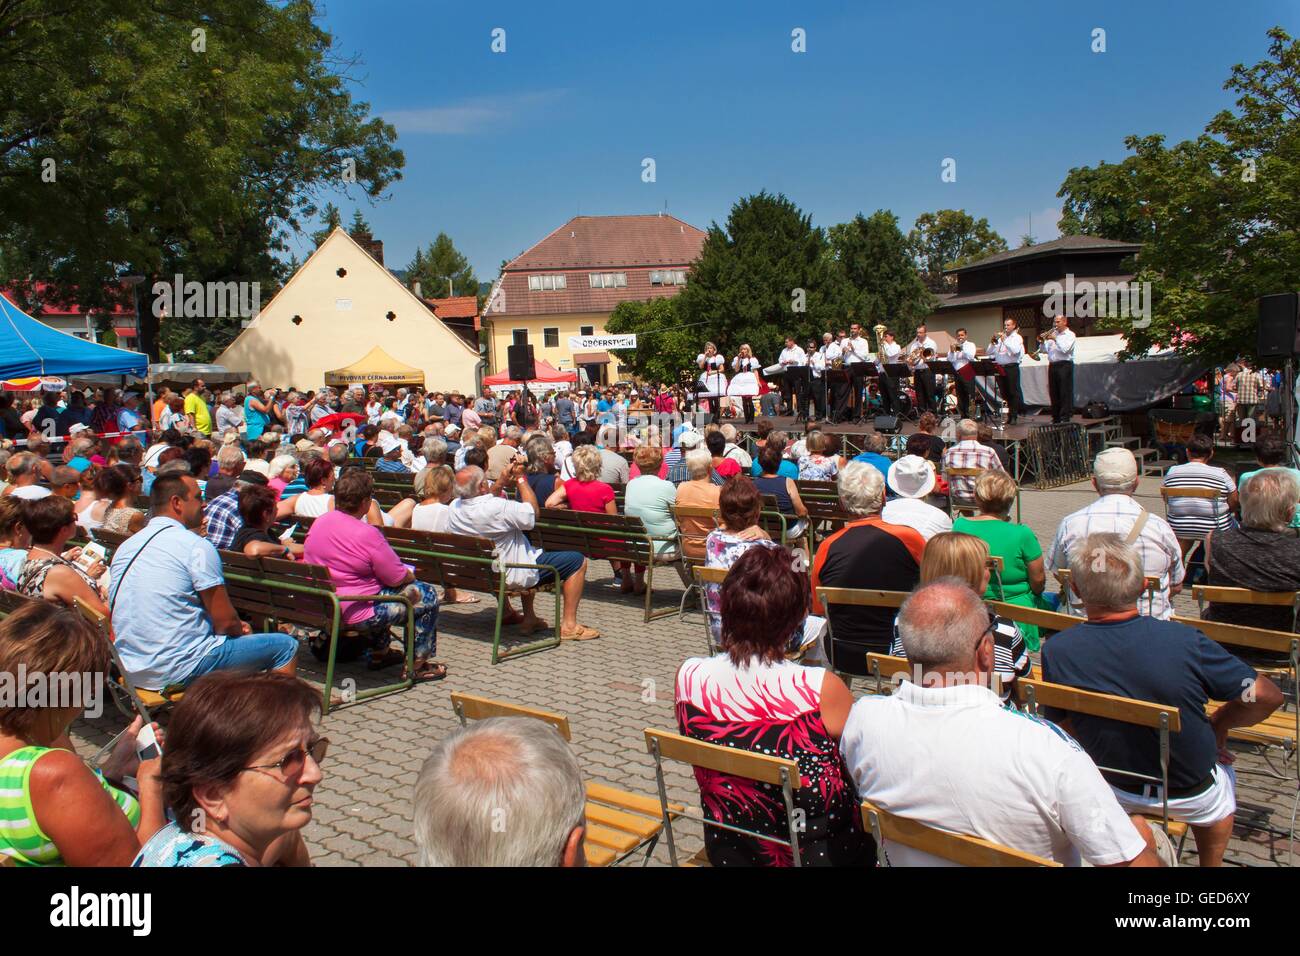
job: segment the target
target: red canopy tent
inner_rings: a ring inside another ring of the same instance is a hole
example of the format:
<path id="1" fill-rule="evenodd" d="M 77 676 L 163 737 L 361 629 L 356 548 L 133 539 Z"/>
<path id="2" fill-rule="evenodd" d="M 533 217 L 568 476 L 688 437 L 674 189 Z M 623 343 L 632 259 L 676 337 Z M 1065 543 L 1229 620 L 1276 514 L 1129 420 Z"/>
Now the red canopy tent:
<path id="1" fill-rule="evenodd" d="M 578 381 L 577 373 L 573 371 L 562 371 L 558 370 L 543 360 L 535 360 L 535 377 L 527 380 L 531 383 L 551 384 L 574 383 Z M 522 384 L 520 380 L 512 379 L 507 371 L 484 377 L 483 382 L 484 387 L 494 388 Z"/>

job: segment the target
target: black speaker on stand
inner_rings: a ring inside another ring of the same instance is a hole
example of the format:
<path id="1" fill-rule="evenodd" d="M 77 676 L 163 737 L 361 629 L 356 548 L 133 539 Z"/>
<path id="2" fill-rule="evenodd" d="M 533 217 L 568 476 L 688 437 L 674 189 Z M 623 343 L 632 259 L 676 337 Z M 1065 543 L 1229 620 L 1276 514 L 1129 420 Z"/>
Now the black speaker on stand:
<path id="1" fill-rule="evenodd" d="M 533 346 L 526 344 L 513 344 L 508 347 L 508 373 L 511 381 L 526 382 L 536 378 L 536 373 Z"/>

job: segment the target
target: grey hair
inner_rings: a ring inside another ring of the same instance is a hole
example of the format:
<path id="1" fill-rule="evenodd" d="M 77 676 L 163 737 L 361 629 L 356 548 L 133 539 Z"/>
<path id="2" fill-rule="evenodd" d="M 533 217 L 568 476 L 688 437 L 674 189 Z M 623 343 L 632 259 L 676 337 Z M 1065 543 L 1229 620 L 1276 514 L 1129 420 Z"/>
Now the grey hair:
<path id="1" fill-rule="evenodd" d="M 36 468 L 38 461 L 38 456 L 30 452 L 25 451 L 14 454 L 8 459 L 6 467 L 11 478 L 17 479 L 30 473 Z"/>
<path id="2" fill-rule="evenodd" d="M 879 470 L 872 465 L 863 462 L 849 461 L 837 474 L 837 488 L 842 503 L 846 509 L 856 514 L 869 515 L 877 513 L 882 509 L 884 501 L 885 481 Z"/>
<path id="3" fill-rule="evenodd" d="M 243 453 L 238 447 L 232 445 L 223 447 L 218 453 L 217 458 L 218 467 L 225 472 L 235 468 L 241 468 L 245 459 Z"/>
<path id="4" fill-rule="evenodd" d="M 298 460 L 294 455 L 286 454 L 281 454 L 273 458 L 269 465 L 269 474 L 270 478 L 280 477 L 287 468 L 298 465 Z"/>
<path id="5" fill-rule="evenodd" d="M 72 440 L 71 445 L 71 453 L 72 457 L 86 457 L 88 452 L 93 452 L 96 445 L 95 441 L 85 438 L 77 438 Z"/>
<path id="6" fill-rule="evenodd" d="M 897 620 L 897 629 L 909 662 L 927 668 L 935 668 L 946 665 L 964 669 L 972 657 L 979 637 L 989 625 L 989 618 L 981 597 L 973 591 L 967 582 L 957 577 L 941 577 L 917 589 L 902 603 Z"/>
<path id="7" fill-rule="evenodd" d="M 551 440 L 540 433 L 531 436 L 524 445 L 528 460 L 526 469 L 529 474 L 545 474 L 547 469 L 546 458 L 554 455 L 554 446 Z"/>
<path id="8" fill-rule="evenodd" d="M 447 451 L 447 442 L 441 437 L 435 435 L 425 439 L 422 445 L 422 454 L 428 464 L 441 464 L 445 462 Z"/>
<path id="9" fill-rule="evenodd" d="M 1113 532 L 1096 532 L 1088 535 L 1074 547 L 1070 560 L 1071 583 L 1084 605 L 1105 610 L 1126 610 L 1134 608 L 1138 599 L 1145 587 L 1145 574 L 1140 554 L 1136 549 L 1127 544 L 1122 536 Z"/>
<path id="10" fill-rule="evenodd" d="M 479 495 L 485 476 L 484 470 L 476 466 L 468 466 L 456 474 L 454 484 L 454 497 L 458 499 L 468 499 Z"/>
<path id="11" fill-rule="evenodd" d="M 414 836 L 419 849 L 419 865 L 429 867 L 480 866 L 513 867 L 559 866 L 570 833 L 584 824 L 586 798 L 581 768 L 571 748 L 555 728 L 535 718 L 495 717 L 458 729 L 436 744 L 423 765 L 414 789 Z"/>
<path id="12" fill-rule="evenodd" d="M 523 436 L 523 431 L 518 425 L 508 425 L 505 430 L 504 439 L 518 442 Z"/>
<path id="13" fill-rule="evenodd" d="M 599 449 L 591 445 L 584 445 L 574 450 L 571 459 L 575 476 L 580 481 L 594 481 L 598 479 L 602 465 L 602 457 Z"/>
<path id="14" fill-rule="evenodd" d="M 1291 524 L 1300 495 L 1300 489 L 1294 476 L 1284 469 L 1271 468 L 1258 471 L 1240 488 L 1241 520 L 1242 527 L 1279 532 L 1286 530 Z"/>
<path id="15" fill-rule="evenodd" d="M 330 461 L 337 466 L 343 466 L 351 455 L 347 444 L 334 444 L 328 448 L 328 456 Z"/>
<path id="16" fill-rule="evenodd" d="M 726 440 L 733 443 L 737 441 L 737 431 L 734 425 L 726 423 L 721 426 L 721 432 Z"/>
<path id="17" fill-rule="evenodd" d="M 973 439 L 978 437 L 979 429 L 978 423 L 973 420 L 964 418 L 957 423 L 956 430 L 958 438 Z"/>
<path id="18" fill-rule="evenodd" d="M 707 449 L 702 447 L 689 451 L 683 458 L 689 478 L 694 481 L 707 478 L 712 468 L 712 455 Z"/>

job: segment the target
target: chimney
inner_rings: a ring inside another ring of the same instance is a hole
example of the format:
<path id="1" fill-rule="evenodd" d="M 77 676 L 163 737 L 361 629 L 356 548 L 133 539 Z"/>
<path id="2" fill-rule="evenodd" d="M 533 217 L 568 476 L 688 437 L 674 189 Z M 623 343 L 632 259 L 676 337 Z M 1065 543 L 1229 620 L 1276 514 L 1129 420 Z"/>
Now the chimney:
<path id="1" fill-rule="evenodd" d="M 350 233 L 351 237 L 382 266 L 384 262 L 383 249 L 383 241 L 374 239 L 370 231 L 364 230 Z"/>

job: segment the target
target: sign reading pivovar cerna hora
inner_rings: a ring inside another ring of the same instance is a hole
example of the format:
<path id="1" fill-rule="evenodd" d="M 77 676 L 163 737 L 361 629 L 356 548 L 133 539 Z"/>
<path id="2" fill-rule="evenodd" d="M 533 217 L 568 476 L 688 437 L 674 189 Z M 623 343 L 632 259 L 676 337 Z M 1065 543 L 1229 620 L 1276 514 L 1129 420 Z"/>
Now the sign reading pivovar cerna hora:
<path id="1" fill-rule="evenodd" d="M 604 335 L 570 336 L 568 340 L 569 349 L 573 351 L 614 350 L 635 349 L 637 344 L 635 334 L 625 334 L 621 335 Z"/>

